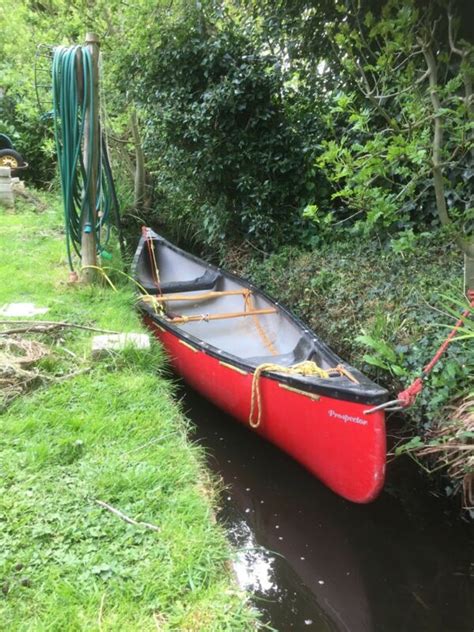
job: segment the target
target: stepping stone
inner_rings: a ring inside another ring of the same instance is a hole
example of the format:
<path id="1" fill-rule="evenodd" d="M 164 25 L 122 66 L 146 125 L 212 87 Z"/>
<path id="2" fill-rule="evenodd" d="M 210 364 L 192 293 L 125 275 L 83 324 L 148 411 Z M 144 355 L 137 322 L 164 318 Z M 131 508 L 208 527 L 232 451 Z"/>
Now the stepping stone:
<path id="1" fill-rule="evenodd" d="M 23 317 L 27 317 L 45 314 L 50 309 L 46 307 L 36 307 L 34 303 L 11 303 L 4 306 L 0 309 L 0 316 L 16 318 Z"/>
<path id="2" fill-rule="evenodd" d="M 12 188 L 11 177 L 11 172 L 10 167 L 0 167 L 0 204 L 6 207 L 14 207 L 14 196 Z"/>
<path id="3" fill-rule="evenodd" d="M 94 336 L 92 340 L 92 354 L 93 358 L 100 358 L 113 352 L 122 350 L 126 348 L 132 348 L 138 350 L 146 351 L 150 349 L 150 339 L 147 334 L 135 333 L 123 333 L 121 334 L 111 334 Z"/>

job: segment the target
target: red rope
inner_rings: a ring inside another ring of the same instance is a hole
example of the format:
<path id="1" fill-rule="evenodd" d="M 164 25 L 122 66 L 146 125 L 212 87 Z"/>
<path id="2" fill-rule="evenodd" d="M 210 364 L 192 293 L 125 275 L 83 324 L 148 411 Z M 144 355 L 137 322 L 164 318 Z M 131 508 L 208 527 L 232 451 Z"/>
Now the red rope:
<path id="1" fill-rule="evenodd" d="M 445 340 L 440 346 L 430 362 L 423 368 L 423 375 L 415 379 L 410 386 L 398 394 L 399 405 L 404 408 L 411 406 L 415 402 L 417 395 L 423 390 L 423 380 L 429 375 L 448 347 L 457 332 L 471 312 L 474 307 L 474 290 L 469 290 L 467 294 L 470 305 L 462 314 Z"/>

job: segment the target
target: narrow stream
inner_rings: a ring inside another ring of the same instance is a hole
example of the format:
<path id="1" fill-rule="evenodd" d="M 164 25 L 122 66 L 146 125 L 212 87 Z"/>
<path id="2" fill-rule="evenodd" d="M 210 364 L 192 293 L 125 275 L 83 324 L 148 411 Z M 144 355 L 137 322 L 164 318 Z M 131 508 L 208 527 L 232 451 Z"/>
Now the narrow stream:
<path id="1" fill-rule="evenodd" d="M 205 447 L 211 469 L 223 478 L 226 488 L 219 517 L 238 551 L 235 567 L 239 582 L 253 594 L 255 603 L 268 623 L 280 632 L 291 630 L 327 632 L 474 632 L 474 549 L 471 527 L 449 515 L 442 500 L 431 496 L 409 460 L 400 460 L 389 466 L 386 489 L 379 499 L 370 505 L 360 506 L 344 501 L 328 490 L 290 458 L 224 414 L 190 389 L 184 389 L 184 408 L 196 426 L 195 439 Z"/>

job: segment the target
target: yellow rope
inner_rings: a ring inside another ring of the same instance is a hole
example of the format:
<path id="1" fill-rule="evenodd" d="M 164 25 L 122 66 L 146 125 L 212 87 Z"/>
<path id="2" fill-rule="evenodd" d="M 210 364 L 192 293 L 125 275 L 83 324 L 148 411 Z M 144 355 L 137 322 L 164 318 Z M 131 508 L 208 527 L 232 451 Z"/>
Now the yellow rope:
<path id="1" fill-rule="evenodd" d="M 331 369 L 327 370 L 321 368 L 314 361 L 305 361 L 289 367 L 271 363 L 265 363 L 258 366 L 255 370 L 252 381 L 251 400 L 251 405 L 249 419 L 249 425 L 253 428 L 258 428 L 261 422 L 261 415 L 262 411 L 261 404 L 260 379 L 262 371 L 271 371 L 288 374 L 297 374 L 305 376 L 310 376 L 324 378 L 329 378 Z"/>
<path id="2" fill-rule="evenodd" d="M 278 352 L 275 347 L 272 341 L 265 330 L 261 324 L 257 315 L 253 315 L 254 324 L 264 344 L 273 356 L 278 355 Z M 245 311 L 251 311 L 255 309 L 251 294 L 252 294 L 251 290 L 247 290 L 247 292 L 244 296 L 244 307 Z"/>
<path id="3" fill-rule="evenodd" d="M 156 278 L 156 282 L 160 293 L 161 295 L 161 282 L 159 270 L 155 254 L 155 251 L 153 241 L 149 250 L 149 251 L 152 261 L 152 265 L 153 265 Z"/>

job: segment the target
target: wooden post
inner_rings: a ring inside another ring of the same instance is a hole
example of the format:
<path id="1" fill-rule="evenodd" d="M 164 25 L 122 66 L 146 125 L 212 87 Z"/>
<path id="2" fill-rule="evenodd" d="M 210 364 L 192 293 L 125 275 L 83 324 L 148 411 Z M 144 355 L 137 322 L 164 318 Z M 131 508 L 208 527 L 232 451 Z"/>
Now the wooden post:
<path id="1" fill-rule="evenodd" d="M 464 255 L 464 288 L 466 295 L 469 291 L 474 292 L 474 257 L 470 256 L 466 252 Z"/>
<path id="2" fill-rule="evenodd" d="M 85 193 L 88 197 L 91 210 L 91 226 L 87 217 L 83 218 L 81 238 L 81 256 L 83 269 L 81 276 L 84 283 L 92 283 L 96 276 L 96 270 L 86 266 L 97 266 L 97 250 L 95 230 L 96 218 L 96 211 L 95 207 L 96 201 L 100 149 L 99 126 L 99 38 L 95 33 L 86 33 L 85 43 L 91 54 L 93 79 L 93 103 L 86 113 L 85 122 L 85 138 L 83 151 L 84 165 L 91 161 L 91 180 L 89 184 L 89 190 Z M 93 142 L 89 144 L 89 136 L 92 131 L 93 137 Z"/>

